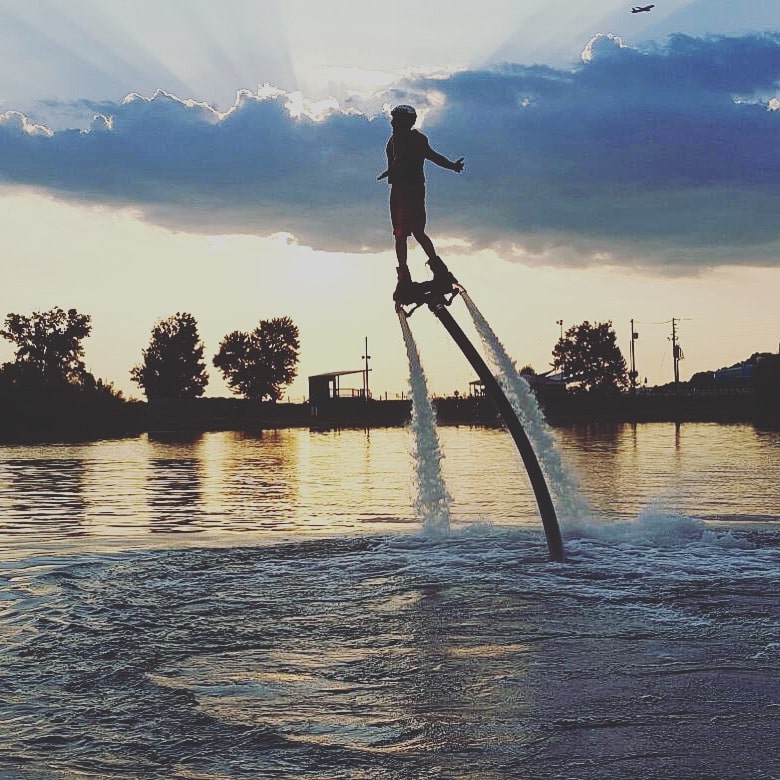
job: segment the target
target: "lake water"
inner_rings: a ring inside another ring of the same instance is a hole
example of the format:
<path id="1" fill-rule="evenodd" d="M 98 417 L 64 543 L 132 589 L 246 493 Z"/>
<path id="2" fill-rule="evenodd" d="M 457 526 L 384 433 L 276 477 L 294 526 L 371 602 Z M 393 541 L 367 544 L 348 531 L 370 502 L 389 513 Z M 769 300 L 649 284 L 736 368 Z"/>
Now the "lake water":
<path id="1" fill-rule="evenodd" d="M 777 750 L 779 692 L 780 434 L 741 425 L 649 424 L 569 427 L 555 432 L 571 486 L 577 477 L 588 509 L 562 522 L 567 564 L 550 564 L 531 491 L 510 437 L 499 429 L 441 427 L 442 472 L 450 498 L 451 530 L 444 536 L 425 536 L 417 515 L 411 433 L 400 429 L 318 432 L 294 430 L 129 439 L 88 444 L 0 447 L 0 777 L 7 778 L 579 778 L 780 778 Z"/>

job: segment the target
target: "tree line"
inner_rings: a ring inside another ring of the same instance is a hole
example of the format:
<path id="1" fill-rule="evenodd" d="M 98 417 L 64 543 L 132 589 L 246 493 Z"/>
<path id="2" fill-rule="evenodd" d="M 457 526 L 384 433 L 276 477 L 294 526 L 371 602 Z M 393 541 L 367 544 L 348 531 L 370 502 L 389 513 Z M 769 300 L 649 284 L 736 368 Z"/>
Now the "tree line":
<path id="1" fill-rule="evenodd" d="M 83 342 L 92 332 L 91 317 L 72 309 L 66 310 L 56 307 L 48 311 L 34 312 L 30 315 L 10 313 L 5 318 L 0 336 L 14 344 L 14 360 L 0 365 L 0 397 L 33 400 L 37 398 L 100 397 L 107 402 L 123 398 L 111 383 L 95 377 L 85 367 Z M 286 386 L 297 376 L 300 345 L 298 327 L 287 316 L 261 321 L 251 332 L 233 331 L 223 338 L 211 362 L 220 372 L 231 391 L 248 399 L 279 401 Z M 209 380 L 203 343 L 199 336 L 197 321 L 191 313 L 179 312 L 155 323 L 147 347 L 142 350 L 141 361 L 130 370 L 130 377 L 148 399 L 196 398 L 203 395 Z M 585 321 L 568 329 L 554 345 L 552 366 L 564 375 L 568 392 L 612 396 L 628 388 L 631 378 L 610 321 L 592 323 Z M 778 376 L 780 357 L 758 360 L 752 383 L 758 392 L 774 393 L 780 384 Z M 701 376 L 693 375 L 691 385 L 703 386 Z M 535 374 L 533 367 L 525 366 L 520 373 Z"/>
<path id="2" fill-rule="evenodd" d="M 119 395 L 110 384 L 92 376 L 85 368 L 83 341 L 92 333 L 91 317 L 72 309 L 66 310 L 56 307 L 48 311 L 7 315 L 0 335 L 15 345 L 15 360 L 0 366 L 0 391 L 30 392 L 43 389 L 60 394 L 76 389 Z M 223 338 L 211 362 L 220 372 L 231 391 L 248 399 L 278 401 L 297 374 L 300 344 L 298 327 L 286 316 L 261 321 L 251 332 L 233 331 Z M 178 312 L 155 323 L 140 362 L 131 369 L 130 376 L 148 399 L 202 397 L 209 380 L 204 347 L 195 317 L 188 312 Z M 630 385 L 630 377 L 611 322 L 586 322 L 568 328 L 552 349 L 553 367 L 564 374 L 569 391 L 607 395 L 624 390 Z M 532 367 L 525 367 L 522 373 L 534 373 Z"/>
<path id="3" fill-rule="evenodd" d="M 14 345 L 14 361 L 0 365 L 0 391 L 15 395 L 37 393 L 60 396 L 79 391 L 93 392 L 122 397 L 110 383 L 96 378 L 85 368 L 83 341 L 92 333 L 91 317 L 72 309 L 66 310 L 56 307 L 48 311 L 7 315 L 0 335 Z M 287 316 L 261 321 L 251 332 L 233 331 L 224 337 L 212 362 L 233 392 L 249 399 L 279 401 L 285 386 L 296 378 L 300 345 L 298 327 Z M 196 398 L 203 395 L 209 379 L 204 358 L 205 347 L 199 335 L 196 319 L 186 311 L 177 313 L 159 321 L 153 326 L 148 347 L 142 350 L 142 360 L 130 370 L 130 376 L 148 399 L 177 398 Z"/>

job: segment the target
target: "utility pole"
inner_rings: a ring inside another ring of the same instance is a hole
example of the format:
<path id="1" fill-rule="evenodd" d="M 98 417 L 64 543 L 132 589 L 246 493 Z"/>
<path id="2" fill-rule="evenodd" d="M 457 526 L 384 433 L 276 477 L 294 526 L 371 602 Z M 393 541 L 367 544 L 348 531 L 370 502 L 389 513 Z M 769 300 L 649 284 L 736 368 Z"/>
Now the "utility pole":
<path id="1" fill-rule="evenodd" d="M 672 343 L 672 350 L 674 374 L 675 392 L 678 388 L 679 382 L 679 362 L 684 356 L 681 347 L 679 346 L 676 328 L 676 318 L 672 318 L 672 335 L 671 339 Z"/>
<path id="2" fill-rule="evenodd" d="M 560 319 L 555 321 L 560 327 L 560 341 L 562 344 L 564 335 L 563 326 L 563 321 L 564 320 Z M 562 357 L 561 366 L 561 379 L 565 384 L 565 362 Z"/>
<path id="3" fill-rule="evenodd" d="M 369 397 L 369 361 L 371 357 L 368 353 L 368 340 L 365 336 L 365 348 L 363 357 L 365 367 L 363 372 L 364 376 L 363 386 L 364 398 L 367 401 Z"/>
<path id="4" fill-rule="evenodd" d="M 636 393 L 637 377 L 635 347 L 635 342 L 638 338 L 639 334 L 634 330 L 634 320 L 632 317 L 631 322 L 631 331 L 630 354 L 630 370 L 629 374 L 630 384 L 630 392 L 632 395 Z"/>

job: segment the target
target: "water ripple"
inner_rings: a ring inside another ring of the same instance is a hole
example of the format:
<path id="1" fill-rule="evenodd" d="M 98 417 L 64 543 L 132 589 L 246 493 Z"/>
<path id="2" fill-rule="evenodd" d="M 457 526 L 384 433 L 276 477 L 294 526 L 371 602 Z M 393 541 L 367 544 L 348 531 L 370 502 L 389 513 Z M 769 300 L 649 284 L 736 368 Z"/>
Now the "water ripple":
<path id="1" fill-rule="evenodd" d="M 578 778 L 604 777 L 592 759 L 621 762 L 613 777 L 628 777 L 642 764 L 642 777 L 661 777 L 675 756 L 678 777 L 699 775 L 710 766 L 730 777 L 768 777 L 759 735 L 771 727 L 773 643 L 777 641 L 776 603 L 778 559 L 774 548 L 737 549 L 683 539 L 659 553 L 618 541 L 579 539 L 570 565 L 544 564 L 544 541 L 531 531 L 497 532 L 488 529 L 439 540 L 390 536 L 341 537 L 247 548 L 155 551 L 108 556 L 30 560 L 7 572 L 4 604 L 0 736 L 0 773 L 26 770 L 38 777 L 255 777 L 553 777 L 576 765 Z"/>

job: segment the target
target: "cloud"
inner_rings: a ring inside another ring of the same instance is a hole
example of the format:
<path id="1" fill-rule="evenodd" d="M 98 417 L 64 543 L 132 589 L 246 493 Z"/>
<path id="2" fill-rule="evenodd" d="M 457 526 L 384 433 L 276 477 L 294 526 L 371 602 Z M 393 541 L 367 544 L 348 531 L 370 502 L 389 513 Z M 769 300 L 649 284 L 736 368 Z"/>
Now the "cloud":
<path id="1" fill-rule="evenodd" d="M 614 36 L 597 36 L 587 44 L 581 65 L 569 70 L 517 64 L 402 79 L 367 101 L 339 107 L 333 101 L 311 106 L 301 95 L 268 88 L 239 93 L 235 105 L 226 112 L 159 92 L 151 98 L 131 95 L 119 104 L 100 104 L 90 128 L 51 132 L 13 111 L 0 116 L 0 181 L 43 189 L 65 198 L 134 206 L 150 219 L 175 228 L 212 232 L 290 233 L 317 248 L 352 251 L 386 249 L 390 244 L 386 189 L 374 180 L 383 167 L 388 124 L 377 105 L 412 101 L 424 111 L 424 128 L 435 149 L 450 157 L 466 156 L 467 171 L 459 177 L 428 164 L 430 233 L 467 239 L 474 247 L 494 246 L 505 255 L 530 263 L 584 264 L 589 262 L 660 266 L 684 272 L 718 264 L 776 265 L 780 242 L 780 143 L 780 33 L 760 35 L 700 38 L 674 35 L 663 44 L 632 49 Z"/>
<path id="2" fill-rule="evenodd" d="M 19 112 L 15 111 L 8 111 L 0 115 L 0 131 L 5 130 L 10 133 L 24 134 L 38 136 L 51 137 L 54 133 L 43 125 L 32 123 L 26 116 Z"/>

